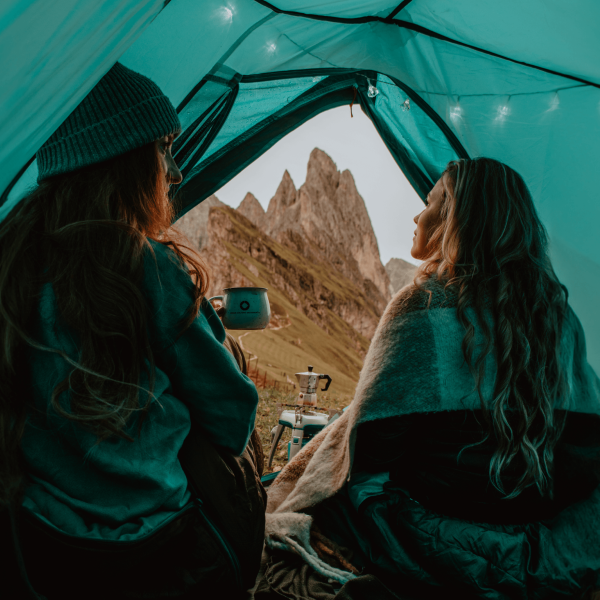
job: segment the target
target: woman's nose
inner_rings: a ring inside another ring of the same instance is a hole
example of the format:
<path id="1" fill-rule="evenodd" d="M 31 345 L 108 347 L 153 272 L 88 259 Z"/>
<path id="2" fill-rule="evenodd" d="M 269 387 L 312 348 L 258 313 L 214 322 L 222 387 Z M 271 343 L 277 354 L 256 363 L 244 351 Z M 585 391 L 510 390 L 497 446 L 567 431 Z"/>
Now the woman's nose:
<path id="1" fill-rule="evenodd" d="M 418 220 L 420 215 L 420 213 L 416 215 L 413 219 L 413 221 L 416 223 L 414 224 L 418 224 Z"/>
<path id="2" fill-rule="evenodd" d="M 181 172 L 174 161 L 171 159 L 167 176 L 168 182 L 171 184 L 179 184 L 182 180 L 182 176 Z"/>

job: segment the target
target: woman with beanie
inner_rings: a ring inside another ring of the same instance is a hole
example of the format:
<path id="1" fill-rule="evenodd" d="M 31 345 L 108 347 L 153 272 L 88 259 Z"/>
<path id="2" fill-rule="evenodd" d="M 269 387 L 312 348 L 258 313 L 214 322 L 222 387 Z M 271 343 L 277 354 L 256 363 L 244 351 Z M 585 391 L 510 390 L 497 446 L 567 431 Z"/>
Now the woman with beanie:
<path id="1" fill-rule="evenodd" d="M 20 506 L 25 567 L 34 586 L 49 597 L 119 597 L 175 597 L 197 587 L 227 589 L 231 580 L 241 588 L 257 565 L 236 564 L 231 545 L 205 509 L 199 509 L 198 486 L 219 489 L 218 473 L 245 469 L 251 479 L 239 496 L 255 508 L 251 524 L 262 541 L 261 516 L 262 492 L 248 443 L 253 430 L 258 399 L 256 388 L 224 345 L 226 335 L 220 319 L 204 297 L 209 277 L 198 255 L 170 228 L 175 214 L 167 193 L 182 177 L 171 155 L 171 145 L 182 127 L 170 101 L 153 82 L 117 63 L 37 153 L 38 183 L 0 225 L 0 327 L 3 349 L 0 365 L 0 485 L 2 506 Z M 194 435 L 197 439 L 186 460 L 198 463 L 196 487 L 182 468 L 181 450 Z M 217 465 L 223 455 L 231 466 Z"/>
<path id="2" fill-rule="evenodd" d="M 314 568 L 309 582 L 294 589 L 318 589 L 321 600 L 336 595 L 332 580 L 347 584 L 346 597 L 364 585 L 372 598 L 426 599 L 439 597 L 513 599 L 588 598 L 592 590 L 600 590 L 600 380 L 587 361 L 584 333 L 550 264 L 546 234 L 522 177 L 499 161 L 481 158 L 451 162 L 428 196 L 425 209 L 417 216 L 412 256 L 423 261 L 413 283 L 400 290 L 387 307 L 371 343 L 352 403 L 344 414 L 291 461 L 268 490 L 267 544 L 275 550 L 265 577 L 274 593 L 290 579 L 307 575 L 297 556 L 279 550 L 297 550 Z M 377 585 L 365 575 L 377 575 Z"/>

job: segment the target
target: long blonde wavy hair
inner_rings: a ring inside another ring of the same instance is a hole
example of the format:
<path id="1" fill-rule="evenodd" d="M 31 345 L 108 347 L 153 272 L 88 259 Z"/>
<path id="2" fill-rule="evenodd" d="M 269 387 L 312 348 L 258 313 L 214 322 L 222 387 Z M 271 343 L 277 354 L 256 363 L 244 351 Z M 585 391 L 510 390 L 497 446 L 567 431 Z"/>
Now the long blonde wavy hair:
<path id="1" fill-rule="evenodd" d="M 564 426 L 565 413 L 554 409 L 557 398 L 565 397 L 566 387 L 559 351 L 562 327 L 567 305 L 567 290 L 557 279 L 549 260 L 547 234 L 539 218 L 530 193 L 522 177 L 511 168 L 491 158 L 452 160 L 444 171 L 444 191 L 441 208 L 441 222 L 431 234 L 427 248 L 428 253 L 415 278 L 416 285 L 433 276 L 458 288 L 457 317 L 466 330 L 461 348 L 464 358 L 473 375 L 487 429 L 486 441 L 491 435 L 496 442 L 496 450 L 490 463 L 489 472 L 491 483 L 507 498 L 514 498 L 534 483 L 543 496 L 553 497 L 553 476 L 554 450 Z M 483 399 L 481 388 L 485 373 L 485 359 L 491 352 L 495 355 L 497 371 L 493 398 Z M 473 309 L 485 339 L 485 346 L 475 360 L 475 325 L 466 314 L 468 306 Z M 514 489 L 507 493 L 502 480 L 502 470 L 514 462 L 520 475 Z M 494 325 L 491 329 L 483 315 L 487 307 L 491 310 Z"/>
<path id="2" fill-rule="evenodd" d="M 14 501 L 22 490 L 23 472 L 18 449 L 25 427 L 30 400 L 26 393 L 28 346 L 60 354 L 72 368 L 69 376 L 54 389 L 49 402 L 56 412 L 93 432 L 99 442 L 113 435 L 133 441 L 124 429 L 132 415 L 141 411 L 140 426 L 153 397 L 155 365 L 147 334 L 150 317 L 141 286 L 144 272 L 144 256 L 152 257 L 151 239 L 170 247 L 181 264 L 188 267 L 194 286 L 194 299 L 181 323 L 180 336 L 196 317 L 208 285 L 208 273 L 199 256 L 172 227 L 174 208 L 167 198 L 168 186 L 154 142 L 119 157 L 44 181 L 16 206 L 0 225 L 0 338 L 2 345 L 0 360 L 0 507 Z M 42 347 L 32 336 L 31 328 L 37 309 L 41 288 L 44 283 L 52 283 L 61 319 L 78 334 L 81 341 L 79 360 L 74 360 L 59 349 Z M 138 384 L 143 371 L 148 372 L 149 390 L 142 390 Z M 59 396 L 69 389 L 69 411 L 62 407 Z"/>

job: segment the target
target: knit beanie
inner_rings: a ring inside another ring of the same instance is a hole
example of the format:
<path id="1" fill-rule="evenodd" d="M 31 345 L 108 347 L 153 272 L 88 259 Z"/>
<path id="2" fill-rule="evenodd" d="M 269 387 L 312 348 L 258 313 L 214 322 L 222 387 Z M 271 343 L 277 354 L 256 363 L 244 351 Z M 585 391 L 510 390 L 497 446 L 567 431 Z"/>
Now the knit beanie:
<path id="1" fill-rule="evenodd" d="M 182 130 L 179 118 L 172 104 L 155 83 L 148 78 L 129 69 L 117 62 L 98 83 L 41 148 L 36 155 L 39 172 L 38 183 L 52 176 L 73 171 L 89 165 L 101 162 L 145 145 L 157 139 Z"/>

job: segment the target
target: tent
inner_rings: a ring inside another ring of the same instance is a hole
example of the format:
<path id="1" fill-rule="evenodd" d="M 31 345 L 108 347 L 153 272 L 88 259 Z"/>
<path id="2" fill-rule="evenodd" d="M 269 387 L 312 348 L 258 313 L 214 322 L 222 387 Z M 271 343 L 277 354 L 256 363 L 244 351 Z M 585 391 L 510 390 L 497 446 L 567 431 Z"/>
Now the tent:
<path id="1" fill-rule="evenodd" d="M 600 4 L 591 0 L 574 0 L 568 4 L 547 0 L 452 0 L 370 0 L 165 0 L 62 0 L 58 3 L 41 0 L 4 0 L 0 9 L 0 53 L 3 65 L 0 88 L 0 121 L 5 142 L 0 147 L 0 219 L 6 215 L 36 178 L 35 152 L 117 60 L 155 80 L 177 107 L 184 129 L 175 147 L 175 156 L 185 177 L 176 196 L 181 215 L 218 189 L 289 132 L 319 113 L 343 104 L 360 104 L 415 190 L 424 198 L 449 160 L 459 157 L 487 156 L 503 161 L 523 174 L 550 235 L 554 265 L 586 332 L 589 362 L 600 373 L 600 312 L 595 308 L 600 294 L 600 203 L 596 176 L 600 159 Z"/>

